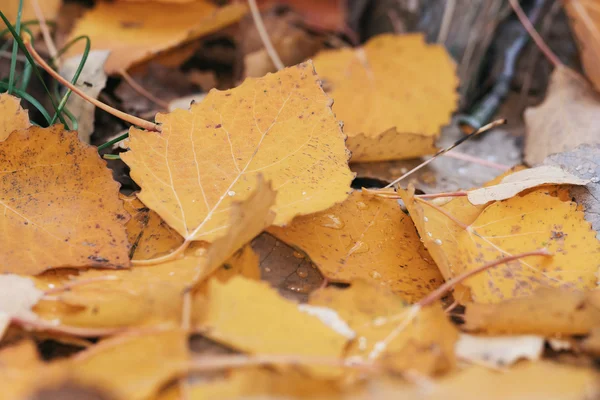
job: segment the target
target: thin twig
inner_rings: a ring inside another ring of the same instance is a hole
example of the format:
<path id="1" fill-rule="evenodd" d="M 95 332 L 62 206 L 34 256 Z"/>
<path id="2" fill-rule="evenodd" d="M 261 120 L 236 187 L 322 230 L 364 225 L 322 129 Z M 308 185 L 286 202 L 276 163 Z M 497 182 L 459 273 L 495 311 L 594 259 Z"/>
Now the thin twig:
<path id="1" fill-rule="evenodd" d="M 484 166 L 497 169 L 503 171 L 505 171 L 511 168 L 510 166 L 492 162 L 478 157 L 472 156 L 468 154 L 463 153 L 454 151 L 451 151 L 443 154 L 443 156 L 470 162 Z"/>
<path id="2" fill-rule="evenodd" d="M 82 98 L 90 103 L 116 117 L 122 120 L 150 131 L 161 131 L 161 127 L 158 125 L 134 116 L 128 114 L 107 105 L 89 96 L 72 84 L 51 68 L 32 46 L 28 35 L 24 36 L 23 41 L 28 51 L 34 59 L 46 72 L 63 85 L 67 87 Z"/>
<path id="3" fill-rule="evenodd" d="M 49 28 L 40 6 L 38 0 L 31 0 L 32 5 L 37 18 L 39 22 L 40 29 L 42 33 L 43 38 L 49 53 L 55 64 L 59 67 L 60 63 L 57 50 L 53 40 L 51 36 Z"/>
<path id="4" fill-rule="evenodd" d="M 429 159 L 420 164 L 392 182 L 384 188 L 388 188 L 393 186 L 402 180 L 429 164 L 439 156 L 444 154 L 453 149 L 464 142 L 475 136 L 492 129 L 498 126 L 506 123 L 506 119 L 499 119 L 488 124 L 463 137 L 448 147 L 439 151 Z"/>
<path id="5" fill-rule="evenodd" d="M 454 288 L 457 284 L 461 283 L 470 277 L 493 267 L 513 261 L 521 258 L 533 256 L 553 256 L 547 249 L 541 249 L 539 250 L 532 251 L 506 257 L 493 261 L 469 271 L 464 272 L 455 278 L 447 281 L 418 302 L 417 304 L 423 307 L 429 306 L 441 298 L 450 290 Z"/>
<path id="6" fill-rule="evenodd" d="M 415 195 L 415 198 L 427 199 L 445 197 L 461 197 L 469 195 L 467 191 L 457 191 L 455 192 L 449 192 L 435 193 L 427 194 Z"/>
<path id="7" fill-rule="evenodd" d="M 562 66 L 563 64 L 557 56 L 552 51 L 547 45 L 542 38 L 538 33 L 533 25 L 530 21 L 518 2 L 518 0 L 508 0 L 519 20 L 524 27 L 532 38 L 538 47 L 547 58 L 555 67 Z"/>
<path id="8" fill-rule="evenodd" d="M 285 68 L 271 41 L 265 26 L 262 19 L 261 15 L 255 0 L 248 0 L 249 6 L 250 6 L 251 14 L 260 37 L 264 45 L 266 50 L 272 61 L 277 70 L 281 70 Z"/>
<path id="9" fill-rule="evenodd" d="M 169 104 L 159 99 L 140 85 L 124 70 L 120 70 L 119 73 L 123 78 L 131 87 L 135 91 L 142 96 L 146 98 L 159 106 L 167 111 L 169 108 Z"/>
<path id="10" fill-rule="evenodd" d="M 437 43 L 444 44 L 447 38 L 449 30 L 452 20 L 456 3 L 456 0 L 447 0 L 445 6 L 439 33 L 437 39 Z"/>

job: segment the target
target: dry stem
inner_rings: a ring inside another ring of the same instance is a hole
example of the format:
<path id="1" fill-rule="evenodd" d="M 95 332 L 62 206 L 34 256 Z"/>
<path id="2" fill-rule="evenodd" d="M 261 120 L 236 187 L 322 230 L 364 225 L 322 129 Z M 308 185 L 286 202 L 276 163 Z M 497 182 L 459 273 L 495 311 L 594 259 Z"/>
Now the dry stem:
<path id="1" fill-rule="evenodd" d="M 285 67 L 275 49 L 271 41 L 265 26 L 262 19 L 261 15 L 255 0 L 248 0 L 253 20 L 255 24 L 258 31 L 260 37 L 263 43 L 268 54 L 277 70 L 281 70 Z"/>

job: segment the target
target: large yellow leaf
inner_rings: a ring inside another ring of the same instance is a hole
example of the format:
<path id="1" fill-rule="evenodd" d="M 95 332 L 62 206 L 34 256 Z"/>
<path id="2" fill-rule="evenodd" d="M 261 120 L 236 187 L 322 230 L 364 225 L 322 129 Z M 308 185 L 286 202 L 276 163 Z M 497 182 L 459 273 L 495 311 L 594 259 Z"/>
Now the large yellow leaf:
<path id="1" fill-rule="evenodd" d="M 330 101 L 320 88 L 312 64 L 308 62 L 258 79 L 249 79 L 237 88 L 225 91 L 212 90 L 201 103 L 193 105 L 191 110 L 176 110 L 169 114 L 157 114 L 157 122 L 162 123 L 162 134 L 131 129 L 130 151 L 121 156 L 131 168 L 131 176 L 143 189 L 138 195 L 144 204 L 155 211 L 188 241 L 195 240 L 211 241 L 225 235 L 228 225 L 228 210 L 233 202 L 245 199 L 256 186 L 256 176 L 260 173 L 272 184 L 278 195 L 273 210 L 276 214 L 274 224 L 283 225 L 297 215 L 320 211 L 346 199 L 353 176 L 347 165 L 348 155 L 344 145 L 344 137 L 330 108 Z"/>
<path id="2" fill-rule="evenodd" d="M 242 4 L 235 4 L 219 8 L 209 1 L 200 0 L 182 4 L 163 4 L 156 2 L 135 3 L 131 2 L 97 2 L 94 9 L 88 12 L 78 22 L 68 38 L 72 39 L 82 35 L 89 35 L 92 49 L 110 50 L 111 54 L 105 65 L 105 71 L 109 74 L 124 70 L 161 52 L 186 42 L 216 31 L 239 20 L 246 13 L 246 6 Z M 84 43 L 80 41 L 67 51 L 67 56 L 83 53 Z"/>
<path id="3" fill-rule="evenodd" d="M 320 213 L 299 217 L 286 227 L 271 227 L 269 232 L 288 244 L 304 251 L 317 266 L 326 278 L 339 282 L 351 282 L 357 279 L 362 279 L 392 290 L 407 300 L 413 302 L 418 300 L 440 285 L 443 279 L 434 263 L 420 241 L 410 217 L 403 213 L 396 201 L 376 198 L 355 190 L 346 201 Z"/>
<path id="4" fill-rule="evenodd" d="M 424 374 L 432 374 L 444 371 L 455 365 L 454 345 L 458 338 L 458 332 L 438 304 L 421 309 L 407 306 L 400 297 L 381 289 L 358 280 L 348 290 L 330 287 L 314 292 L 310 298 L 310 304 L 327 307 L 336 311 L 357 334 L 347 352 L 346 356 L 360 359 L 364 361 L 381 359 L 386 365 L 394 370 L 414 370 Z"/>
<path id="5" fill-rule="evenodd" d="M 128 217 L 118 197 L 118 185 L 94 148 L 79 142 L 76 132 L 66 132 L 60 125 L 45 129 L 36 127 L 14 132 L 4 142 L 0 142 L 0 237 L 3 246 L 0 255 L 0 272 L 12 272 L 22 274 L 36 274 L 51 268 L 70 266 L 124 267 L 129 265 L 127 236 L 125 230 L 125 223 Z"/>
<path id="6" fill-rule="evenodd" d="M 17 98 L 7 93 L 2 93 L 0 96 L 0 141 L 5 140 L 12 131 L 24 129 L 30 126 L 28 114 L 20 105 L 20 100 Z"/>
<path id="7" fill-rule="evenodd" d="M 346 48 L 320 52 L 314 59 L 315 67 L 334 101 L 333 110 L 344 123 L 344 129 L 348 136 L 348 147 L 353 153 L 352 161 L 371 161 L 414 157 L 435 152 L 434 142 L 442 127 L 448 123 L 458 101 L 456 90 L 458 83 L 454 63 L 442 46 L 425 44 L 422 34 L 413 34 L 400 36 L 385 34 L 374 38 L 358 49 Z"/>
<path id="8" fill-rule="evenodd" d="M 240 350 L 254 354 L 271 354 L 303 356 L 319 356 L 332 359 L 340 357 L 347 342 L 348 338 L 328 326 L 316 317 L 302 311 L 298 305 L 279 296 L 277 292 L 264 283 L 249 280 L 236 276 L 224 284 L 216 280 L 209 281 L 207 308 L 197 321 L 197 327 L 206 331 L 205 335 L 212 339 Z M 334 372 L 329 367 L 315 367 L 310 369 L 315 373 L 329 375 Z"/>

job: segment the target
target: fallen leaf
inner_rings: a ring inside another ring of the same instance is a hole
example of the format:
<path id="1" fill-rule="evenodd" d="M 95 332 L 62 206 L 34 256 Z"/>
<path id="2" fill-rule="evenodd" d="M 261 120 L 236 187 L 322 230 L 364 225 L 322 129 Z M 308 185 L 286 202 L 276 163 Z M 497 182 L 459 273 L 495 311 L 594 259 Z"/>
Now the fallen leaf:
<path id="1" fill-rule="evenodd" d="M 520 360 L 525 360 L 537 361 L 542 356 L 545 341 L 543 337 L 531 335 L 513 336 L 477 336 L 466 334 L 460 334 L 458 341 L 456 343 L 455 350 L 457 358 L 471 363 L 498 368 L 509 366 L 514 364 Z"/>
<path id="2" fill-rule="evenodd" d="M 104 71 L 104 65 L 111 52 L 104 50 L 92 50 L 88 54 L 85 64 L 78 79 L 76 86 L 87 95 L 92 98 L 97 99 L 99 94 L 105 88 L 107 77 Z M 81 141 L 90 144 L 90 137 L 94 131 L 94 119 L 96 107 L 88 101 L 77 95 L 72 94 L 67 102 L 66 107 L 78 123 L 77 132 Z M 69 81 L 72 80 L 81 61 L 82 55 L 69 57 L 61 63 L 60 71 L 60 75 Z"/>
<path id="3" fill-rule="evenodd" d="M 43 292 L 36 288 L 34 281 L 25 277 L 11 274 L 0 275 L 0 339 L 3 337 L 6 329 L 10 324 L 12 318 L 16 317 L 27 320 L 37 319 L 37 317 L 31 310 L 34 305 L 44 296 Z"/>
<path id="4" fill-rule="evenodd" d="M 260 272 L 258 255 L 253 251 L 251 246 L 247 245 L 234 254 L 227 260 L 223 263 L 221 267 L 216 270 L 213 277 L 223 283 L 224 283 L 231 279 L 235 276 L 239 275 L 252 280 L 260 280 Z"/>
<path id="5" fill-rule="evenodd" d="M 363 361 L 380 359 L 387 366 L 397 371 L 405 371 L 412 370 L 429 375 L 445 371 L 454 366 L 454 346 L 459 333 L 438 305 L 421 309 L 407 306 L 402 298 L 363 281 L 355 281 L 347 290 L 330 287 L 314 292 L 310 297 L 309 303 L 335 310 L 357 334 L 347 351 L 346 357 Z"/>
<path id="6" fill-rule="evenodd" d="M 402 212 L 396 201 L 376 198 L 355 190 L 346 201 L 320 213 L 298 217 L 287 227 L 272 227 L 267 231 L 282 241 L 305 252 L 328 280 L 339 282 L 351 282 L 358 279 L 369 281 L 384 288 L 388 288 L 410 302 L 415 302 L 426 295 L 442 283 L 442 277 L 419 240 L 417 233 L 410 218 Z"/>
<path id="7" fill-rule="evenodd" d="M 358 49 L 347 48 L 320 52 L 314 57 L 315 68 L 324 82 L 325 87 L 334 100 L 333 110 L 344 123 L 344 130 L 348 136 L 347 145 L 353 154 L 352 162 L 410 158 L 436 152 L 434 142 L 442 126 L 448 124 L 458 101 L 456 90 L 458 83 L 455 73 L 455 65 L 442 46 L 425 44 L 422 34 L 413 34 L 400 36 L 385 34 L 374 38 Z"/>
<path id="8" fill-rule="evenodd" d="M 42 14 L 47 21 L 51 21 L 55 20 L 59 13 L 62 2 L 61 0 L 44 0 L 38 2 L 39 7 Z M 1 10 L 7 18 L 13 25 L 16 23 L 19 6 L 19 1 L 2 1 Z M 34 4 L 29 1 L 23 1 L 23 4 L 21 21 L 37 21 L 39 19 L 35 11 Z M 40 29 L 38 24 L 33 24 L 28 26 L 28 29 L 35 35 Z M 0 26 L 5 27 L 4 21 L 0 21 Z"/>
<path id="9" fill-rule="evenodd" d="M 68 40 L 83 35 L 89 36 L 93 50 L 110 50 L 111 54 L 105 65 L 106 74 L 113 74 L 149 59 L 161 52 L 218 30 L 239 20 L 246 13 L 246 6 L 242 4 L 234 4 L 220 8 L 208 1 L 199 0 L 183 4 L 163 4 L 155 2 L 136 3 L 132 2 L 99 2 L 78 21 Z M 83 43 L 77 43 L 67 51 L 67 57 L 83 53 Z M 165 20 L 165 14 L 170 17 Z"/>
<path id="10" fill-rule="evenodd" d="M 466 305 L 465 322 L 463 328 L 469 331 L 476 331 L 491 334 L 532 334 L 546 336 L 581 335 L 589 333 L 592 329 L 600 324 L 600 292 L 594 291 L 584 292 L 552 288 L 540 288 L 528 296 L 506 300 L 495 304 L 482 304 L 470 303 Z"/>
<path id="11" fill-rule="evenodd" d="M 570 24 L 577 39 L 577 43 L 580 49 L 581 60 L 587 76 L 597 90 L 600 91 L 600 70 L 598 67 L 600 60 L 600 13 L 594 1 L 586 0 L 574 0 L 565 2 L 564 7 L 569 17 Z"/>
<path id="12" fill-rule="evenodd" d="M 596 237 L 600 241 L 600 161 L 600 144 L 592 145 L 584 145 L 579 146 L 571 151 L 550 155 L 544 162 L 544 164 L 553 165 L 557 165 L 578 177 L 584 179 L 588 179 L 591 181 L 584 187 L 570 187 L 570 197 L 574 198 L 578 205 L 583 205 L 586 220 L 592 224 L 592 228 L 597 232 Z"/>
<path id="13" fill-rule="evenodd" d="M 237 276 L 223 284 L 215 280 L 209 282 L 207 307 L 197 321 L 197 329 L 203 329 L 205 336 L 239 350 L 253 354 L 272 354 L 301 356 L 315 356 L 336 359 L 340 357 L 348 339 L 329 327 L 317 318 L 300 310 L 297 305 L 281 297 L 265 283 L 257 282 Z M 325 376 L 337 375 L 337 370 L 330 367 L 311 366 L 310 370 L 313 374 Z"/>
<path id="14" fill-rule="evenodd" d="M 59 126 L 48 128 L 33 127 L 12 133 L 0 146 L 0 202 L 4 209 L 0 222 L 4 250 L 0 256 L 0 272 L 10 272 L 22 274 L 36 274 L 51 268 L 70 266 L 124 267 L 129 265 L 127 236 L 125 230 L 125 223 L 128 218 L 118 197 L 118 186 L 95 149 L 79 142 L 75 132 L 67 132 Z"/>
<path id="15" fill-rule="evenodd" d="M 286 4 L 303 16 L 307 25 L 320 30 L 328 30 L 342 32 L 346 29 L 347 6 L 342 0 L 258 0 L 258 4 L 262 6 L 270 6 L 276 4 Z"/>
<path id="16" fill-rule="evenodd" d="M 578 185 L 584 185 L 589 184 L 590 180 L 582 179 L 572 174 L 557 166 L 547 165 L 543 165 L 534 168 L 517 171 L 503 178 L 500 183 L 482 188 L 469 191 L 467 195 L 470 202 L 475 205 L 482 205 L 492 201 L 504 200 L 512 197 L 524 191 L 538 186 L 559 184 Z"/>
<path id="17" fill-rule="evenodd" d="M 273 210 L 276 214 L 274 223 L 281 226 L 297 215 L 321 211 L 346 198 L 353 175 L 347 167 L 347 152 L 341 131 L 329 107 L 330 101 L 320 89 L 312 64 L 308 62 L 259 79 L 249 79 L 237 88 L 221 92 L 212 90 L 201 103 L 193 105 L 190 111 L 177 110 L 169 114 L 157 114 L 157 122 L 162 123 L 162 134 L 131 129 L 130 151 L 123 154 L 122 159 L 130 166 L 132 178 L 143 188 L 138 196 L 142 202 L 155 211 L 188 241 L 195 240 L 213 241 L 226 234 L 228 226 L 228 211 L 232 202 L 245 199 L 255 187 L 256 177 L 260 172 L 277 192 L 277 200 Z"/>
<path id="18" fill-rule="evenodd" d="M 158 214 L 148 208 L 134 195 L 132 196 L 121 196 L 125 210 L 129 213 L 131 217 L 126 226 L 128 238 L 131 245 L 130 258 L 134 260 L 145 260 L 166 254 L 179 246 L 183 243 L 183 238 L 163 221 Z"/>
<path id="19" fill-rule="evenodd" d="M 17 98 L 7 93 L 0 93 L 0 142 L 6 139 L 14 131 L 28 128 L 30 125 L 28 112 L 23 109 L 20 104 L 20 99 Z"/>
<path id="20" fill-rule="evenodd" d="M 600 113 L 600 94 L 594 91 L 584 79 L 573 71 L 564 67 L 557 67 L 552 75 L 547 94 L 543 103 L 537 107 L 529 108 L 525 111 L 525 118 L 527 133 L 525 144 L 525 161 L 531 165 L 542 163 L 546 157 L 552 154 L 571 150 L 584 143 L 593 144 L 600 144 L 600 133 L 598 117 Z"/>
<path id="21" fill-rule="evenodd" d="M 105 340 L 96 346 L 79 354 L 71 360 L 67 360 L 65 366 L 75 381 L 90 384 L 104 388 L 117 395 L 117 398 L 135 400 L 147 399 L 155 393 L 167 382 L 184 372 L 189 356 L 187 341 L 188 332 L 179 330 L 163 330 L 165 331 L 145 332 L 136 334 L 120 336 Z"/>

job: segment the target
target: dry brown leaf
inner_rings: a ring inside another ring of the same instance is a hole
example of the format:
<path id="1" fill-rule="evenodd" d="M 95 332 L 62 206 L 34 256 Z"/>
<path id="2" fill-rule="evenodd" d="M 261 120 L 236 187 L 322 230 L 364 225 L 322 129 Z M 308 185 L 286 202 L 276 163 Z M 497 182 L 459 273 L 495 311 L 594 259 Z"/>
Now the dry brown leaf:
<path id="1" fill-rule="evenodd" d="M 333 110 L 344 123 L 344 130 L 348 137 L 347 145 L 353 154 L 352 161 L 374 161 L 391 159 L 410 158 L 435 152 L 434 142 L 440 131 L 441 127 L 449 123 L 451 115 L 457 105 L 458 97 L 456 90 L 458 83 L 453 62 L 442 46 L 425 44 L 421 34 L 413 34 L 400 36 L 385 34 L 372 39 L 360 49 L 348 48 L 321 52 L 314 57 L 315 68 L 324 81 L 324 85 L 334 100 Z"/>
<path id="2" fill-rule="evenodd" d="M 403 213 L 396 201 L 376 198 L 355 190 L 346 201 L 320 213 L 298 217 L 287 227 L 271 227 L 268 231 L 282 241 L 305 252 L 316 265 L 327 279 L 338 282 L 351 282 L 357 279 L 362 279 L 391 290 L 412 303 L 423 297 L 441 284 L 443 280 L 438 270 L 420 241 L 410 217 Z"/>
<path id="3" fill-rule="evenodd" d="M 49 128 L 30 127 L 26 130 L 13 132 L 4 142 L 0 142 L 0 202 L 4 210 L 0 219 L 1 239 L 4 250 L 0 256 L 0 272 L 10 272 L 22 274 L 36 274 L 51 268 L 70 266 L 124 267 L 129 265 L 127 236 L 125 230 L 125 223 L 128 217 L 118 197 L 118 186 L 95 149 L 78 141 L 76 132 L 67 132 L 60 125 Z"/>
<path id="4" fill-rule="evenodd" d="M 469 191 L 467 195 L 470 202 L 475 205 L 483 205 L 492 201 L 504 200 L 514 196 L 524 191 L 538 186 L 559 184 L 578 185 L 587 185 L 591 180 L 582 179 L 570 173 L 559 167 L 550 165 L 543 165 L 534 168 L 517 171 L 503 178 L 498 184 L 482 188 Z"/>
<path id="5" fill-rule="evenodd" d="M 135 196 L 120 196 L 123 201 L 125 209 L 131 217 L 126 226 L 130 245 L 131 245 L 130 258 L 134 260 L 144 260 L 166 254 L 179 246 L 183 243 L 183 238 L 175 231 L 167 225 L 157 213 L 144 206 L 144 204 Z"/>
<path id="6" fill-rule="evenodd" d="M 20 99 L 17 98 L 7 93 L 0 93 L 0 141 L 6 140 L 10 133 L 16 130 L 27 129 L 30 125 L 28 112 L 23 109 L 20 104 Z"/>
<path id="7" fill-rule="evenodd" d="M 600 10 L 595 0 L 570 0 L 564 3 L 565 10 L 570 18 L 571 26 L 578 40 L 578 44 L 581 51 L 581 60 L 587 76 L 598 91 L 600 91 Z"/>
<path id="8" fill-rule="evenodd" d="M 302 311 L 297 304 L 284 299 L 266 284 L 236 276 L 224 284 L 216 280 L 210 280 L 208 290 L 208 304 L 197 321 L 197 328 L 205 330 L 205 336 L 239 350 L 253 354 L 267 354 L 305 356 L 317 356 L 334 359 L 340 358 L 348 339 L 324 323 L 318 318 Z M 337 371 L 329 367 L 310 367 L 312 373 L 326 376 L 337 375 Z"/>
<path id="9" fill-rule="evenodd" d="M 525 146 L 525 161 L 531 165 L 542 163 L 546 157 L 552 154 L 571 150 L 584 143 L 592 144 L 600 142 L 600 95 L 591 88 L 587 81 L 573 71 L 565 67 L 557 67 L 553 72 L 546 97 L 543 103 L 537 107 L 529 108 L 525 111 L 525 119 L 527 130 L 527 134 Z"/>
<path id="10" fill-rule="evenodd" d="M 201 103 L 193 105 L 190 111 L 177 110 L 169 114 L 157 114 L 157 122 L 162 123 L 162 134 L 131 129 L 130 150 L 121 157 L 131 168 L 131 176 L 143 189 L 138 195 L 142 202 L 155 211 L 187 240 L 202 240 L 211 242 L 225 235 L 228 227 L 228 210 L 233 202 L 245 199 L 256 186 L 256 177 L 259 173 L 272 183 L 277 192 L 275 224 L 280 225 L 287 223 L 296 215 L 321 211 L 346 198 L 353 175 L 348 168 L 344 138 L 330 108 L 330 101 L 318 85 L 312 64 L 308 62 L 259 79 L 248 79 L 239 87 L 225 91 L 212 91 Z"/>
<path id="11" fill-rule="evenodd" d="M 246 6 L 242 4 L 234 4 L 219 8 L 209 1 L 199 0 L 183 4 L 163 4 L 155 2 L 136 3 L 132 2 L 97 2 L 93 10 L 88 12 L 78 22 L 70 35 L 69 40 L 82 35 L 90 36 L 93 50 L 110 50 L 111 54 L 105 65 L 106 74 L 113 74 L 146 60 L 163 51 L 216 31 L 239 20 L 246 13 Z M 68 50 L 67 56 L 82 54 L 85 45 L 80 41 Z"/>
<path id="12" fill-rule="evenodd" d="M 540 288 L 528 296 L 508 300 L 495 304 L 479 304 L 471 303 L 467 304 L 466 309 L 464 329 L 488 333 L 517 334 L 534 334 L 546 336 L 579 335 L 587 334 L 595 327 L 600 326 L 600 292 L 596 291 L 583 292 L 552 288 Z"/>
<path id="13" fill-rule="evenodd" d="M 331 308 L 336 311 L 357 334 L 347 351 L 346 357 L 358 358 L 363 361 L 381 359 L 384 364 L 394 370 L 401 371 L 413 370 L 423 374 L 433 374 L 446 371 L 455 365 L 454 346 L 458 336 L 457 330 L 437 304 L 423 309 L 407 306 L 400 297 L 362 281 L 355 281 L 348 290 L 330 287 L 314 292 L 310 298 L 310 304 Z"/>
<path id="14" fill-rule="evenodd" d="M 38 318 L 31 310 L 34 305 L 43 297 L 44 293 L 36 287 L 34 281 L 28 278 L 12 274 L 0 275 L 0 341 L 4 335 L 6 329 L 11 322 L 11 318 L 16 317 L 29 320 Z"/>

